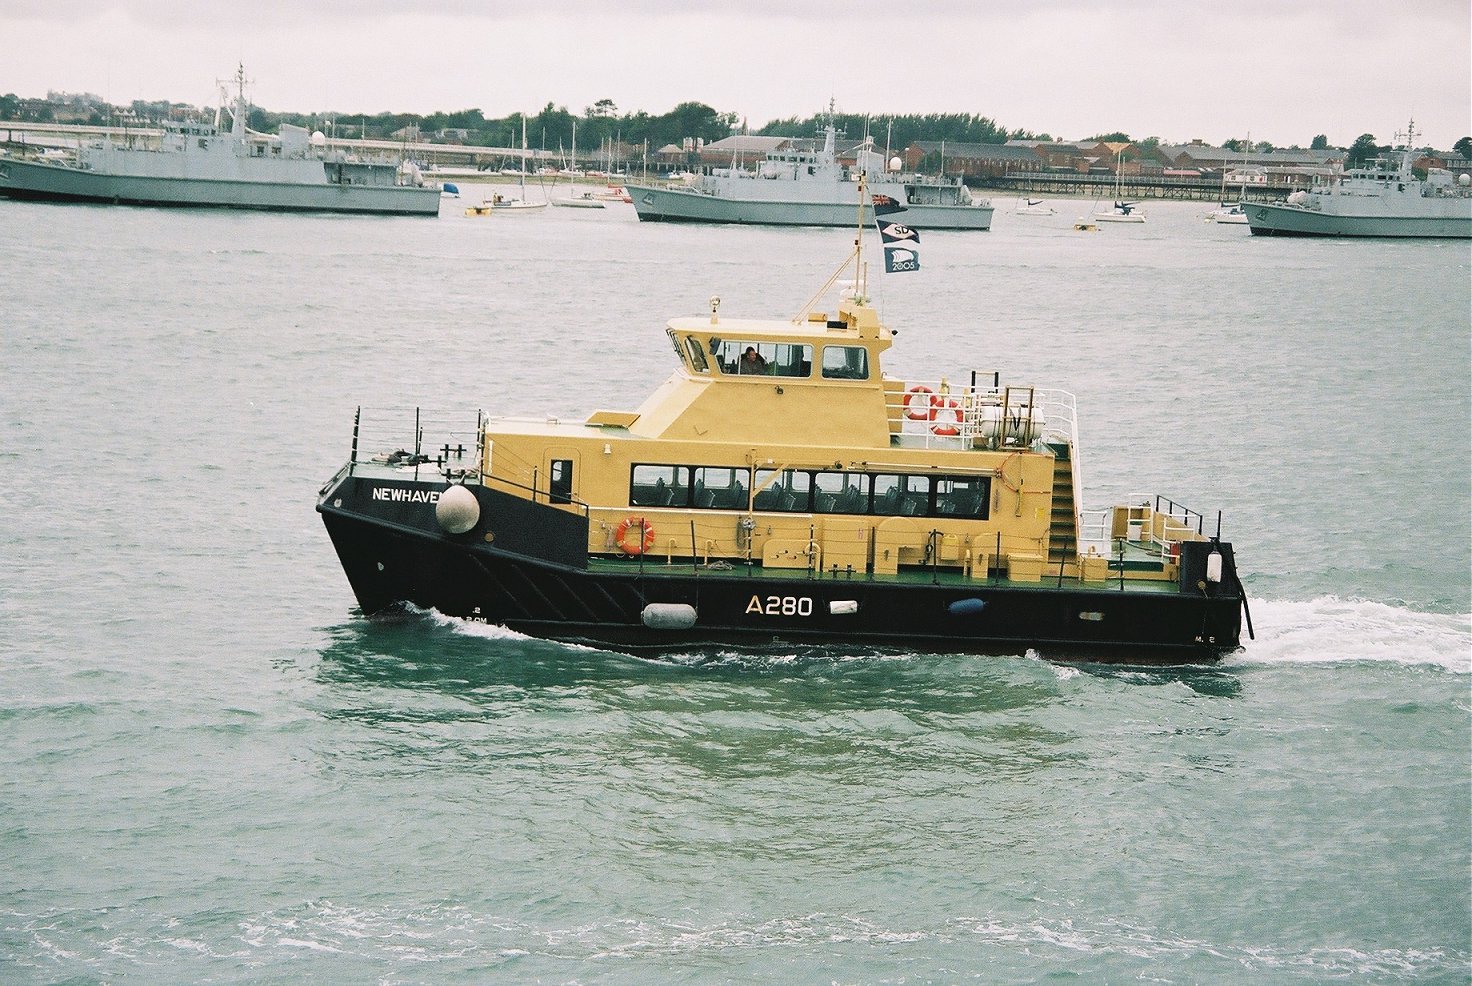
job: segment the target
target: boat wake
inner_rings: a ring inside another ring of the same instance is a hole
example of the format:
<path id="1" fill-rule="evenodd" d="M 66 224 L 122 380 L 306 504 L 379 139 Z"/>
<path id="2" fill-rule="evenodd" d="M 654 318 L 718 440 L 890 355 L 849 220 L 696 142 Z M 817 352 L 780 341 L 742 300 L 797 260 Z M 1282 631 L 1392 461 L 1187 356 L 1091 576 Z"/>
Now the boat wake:
<path id="1" fill-rule="evenodd" d="M 536 637 L 513 630 L 503 625 L 464 619 L 444 614 L 433 608 L 422 608 L 407 602 L 402 604 L 405 613 L 428 621 L 437 626 L 460 635 L 494 641 L 537 643 L 552 643 Z M 581 652 L 601 652 L 606 649 L 565 642 L 558 642 L 554 645 Z"/>
<path id="2" fill-rule="evenodd" d="M 1299 664 L 1360 662 L 1390 663 L 1408 666 L 1432 666 L 1456 673 L 1472 673 L 1472 614 L 1431 614 L 1382 603 L 1326 596 L 1305 602 L 1271 601 L 1253 602 L 1257 639 L 1243 641 L 1243 649 L 1224 660 L 1224 665 Z"/>
<path id="3" fill-rule="evenodd" d="M 1433 614 L 1380 603 L 1329 596 L 1305 602 L 1260 600 L 1254 603 L 1255 640 L 1244 640 L 1242 649 L 1222 660 L 1222 667 L 1286 664 L 1387 663 L 1408 666 L 1430 666 L 1456 673 L 1472 674 L 1472 614 Z M 455 634 L 491 641 L 540 643 L 585 653 L 617 653 L 634 659 L 693 668 L 720 668 L 770 670 L 806 664 L 842 664 L 856 662 L 913 661 L 918 654 L 904 649 L 865 648 L 861 650 L 834 645 L 798 645 L 791 642 L 738 647 L 716 645 L 680 649 L 658 654 L 628 654 L 616 647 L 546 641 L 499 625 L 465 620 L 406 604 L 403 611 L 411 617 L 423 619 Z M 1039 654 L 1029 650 L 1015 656 L 1039 660 Z M 1059 667 L 1067 678 L 1077 671 L 1066 664 Z"/>

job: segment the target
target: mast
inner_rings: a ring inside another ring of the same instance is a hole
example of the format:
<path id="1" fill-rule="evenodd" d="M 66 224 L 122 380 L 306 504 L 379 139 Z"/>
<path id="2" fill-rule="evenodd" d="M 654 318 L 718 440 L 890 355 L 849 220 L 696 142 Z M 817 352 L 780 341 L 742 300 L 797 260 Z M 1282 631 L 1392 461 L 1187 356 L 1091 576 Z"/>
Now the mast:
<path id="1" fill-rule="evenodd" d="M 1408 121 L 1407 131 L 1405 135 L 1405 146 L 1400 168 L 1400 175 L 1403 181 L 1411 177 L 1415 134 L 1413 116 Z"/>
<path id="2" fill-rule="evenodd" d="M 867 291 L 865 272 L 862 257 L 862 246 L 865 225 L 864 210 L 867 194 L 867 172 L 860 167 L 858 185 L 858 202 L 854 254 L 855 268 L 855 299 L 860 300 L 866 297 Z"/>
<path id="3" fill-rule="evenodd" d="M 242 63 L 238 63 L 236 79 L 237 87 L 237 97 L 235 103 L 234 118 L 232 122 L 232 136 L 243 141 L 245 136 L 245 130 L 246 102 L 244 89 L 246 80 Z"/>

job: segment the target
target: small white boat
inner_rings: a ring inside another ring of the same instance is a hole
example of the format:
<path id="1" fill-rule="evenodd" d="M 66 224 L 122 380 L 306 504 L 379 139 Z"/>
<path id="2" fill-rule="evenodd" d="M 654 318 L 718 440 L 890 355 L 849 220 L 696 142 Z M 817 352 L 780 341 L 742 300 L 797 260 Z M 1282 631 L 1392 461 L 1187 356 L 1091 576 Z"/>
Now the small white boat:
<path id="1" fill-rule="evenodd" d="M 601 209 L 605 208 L 604 203 L 592 192 L 585 190 L 580 192 L 576 192 L 565 198 L 561 197 L 550 199 L 552 206 L 568 208 Z"/>
<path id="2" fill-rule="evenodd" d="M 1027 198 L 1019 201 L 1014 214 L 1028 216 L 1050 216 L 1056 214 L 1056 210 L 1046 204 L 1044 200 Z"/>
<path id="3" fill-rule="evenodd" d="M 1096 222 L 1133 223 L 1144 223 L 1147 219 L 1143 212 L 1138 211 L 1139 207 L 1138 203 L 1117 200 L 1110 211 L 1095 214 L 1090 218 Z"/>
<path id="4" fill-rule="evenodd" d="M 547 202 L 531 202 L 496 193 L 477 205 L 469 205 L 464 211 L 465 216 L 485 216 L 495 214 L 530 212 L 539 211 L 547 207 Z"/>
<path id="5" fill-rule="evenodd" d="M 1241 202 L 1235 203 L 1221 203 L 1218 208 L 1207 213 L 1206 221 L 1222 224 L 1247 224 L 1247 217 L 1245 204 Z"/>
<path id="6" fill-rule="evenodd" d="M 627 203 L 632 203 L 632 198 L 623 186 L 615 185 L 609 185 L 603 189 L 589 193 L 596 199 L 606 201 L 617 201 Z"/>
<path id="7" fill-rule="evenodd" d="M 527 155 L 525 118 L 523 118 L 522 148 L 523 168 L 518 170 L 521 198 L 517 198 L 495 191 L 489 199 L 484 201 L 478 206 L 471 206 L 465 209 L 465 216 L 481 216 L 497 214 L 538 212 L 548 207 L 548 201 L 534 202 L 526 200 L 526 186 L 525 179 L 527 172 L 525 165 Z M 506 174 L 506 168 L 501 172 Z"/>

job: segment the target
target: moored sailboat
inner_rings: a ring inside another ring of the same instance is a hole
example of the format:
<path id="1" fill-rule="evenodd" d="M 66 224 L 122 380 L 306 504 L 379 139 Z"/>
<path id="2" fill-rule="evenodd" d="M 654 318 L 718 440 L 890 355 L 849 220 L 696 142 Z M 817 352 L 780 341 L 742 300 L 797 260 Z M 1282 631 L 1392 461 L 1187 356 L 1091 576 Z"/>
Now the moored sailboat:
<path id="1" fill-rule="evenodd" d="M 1124 223 L 1144 223 L 1147 217 L 1136 202 L 1126 201 L 1123 196 L 1122 151 L 1116 158 L 1114 203 L 1112 207 L 1102 212 L 1096 211 L 1090 218 L 1095 222 Z"/>

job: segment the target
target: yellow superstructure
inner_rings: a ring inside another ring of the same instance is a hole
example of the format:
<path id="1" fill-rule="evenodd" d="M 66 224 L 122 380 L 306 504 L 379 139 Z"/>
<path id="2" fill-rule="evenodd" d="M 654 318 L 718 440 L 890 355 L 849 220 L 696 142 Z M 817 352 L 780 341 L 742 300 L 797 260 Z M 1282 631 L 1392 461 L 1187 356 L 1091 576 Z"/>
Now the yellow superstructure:
<path id="1" fill-rule="evenodd" d="M 481 467 L 488 486 L 589 515 L 589 555 L 645 562 L 754 563 L 769 568 L 896 575 L 906 566 L 1022 582 L 1057 576 L 1100 582 L 1108 578 L 1107 549 L 1081 552 L 1072 396 L 1001 386 L 993 377 L 917 382 L 885 379 L 880 367 L 894 336 L 862 298 L 841 301 L 835 315 L 810 311 L 794 321 L 723 319 L 713 298 L 711 316 L 673 319 L 666 329 L 681 365 L 636 411 L 598 411 L 580 423 L 495 417 L 487 422 Z M 1097 542 L 1107 544 L 1112 532 L 1101 530 Z M 1167 564 L 1156 578 L 1175 577 Z"/>

